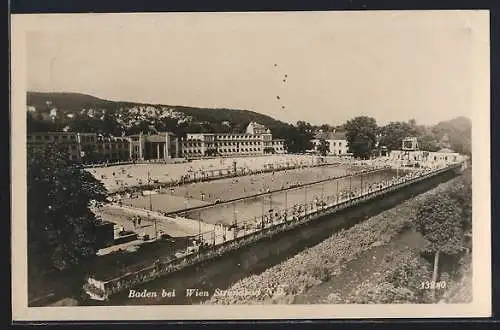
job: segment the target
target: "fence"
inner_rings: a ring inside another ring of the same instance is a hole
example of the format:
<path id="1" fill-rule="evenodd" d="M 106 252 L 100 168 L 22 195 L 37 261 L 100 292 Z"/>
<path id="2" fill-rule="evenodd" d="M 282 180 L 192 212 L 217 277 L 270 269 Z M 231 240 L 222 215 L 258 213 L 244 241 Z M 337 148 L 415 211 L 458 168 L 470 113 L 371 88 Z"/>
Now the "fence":
<path id="1" fill-rule="evenodd" d="M 439 175 L 445 172 L 459 169 L 461 165 L 453 165 L 441 169 L 423 172 L 423 175 L 418 176 L 410 175 L 399 179 L 388 185 L 380 185 L 370 191 L 361 191 L 347 198 L 342 199 L 337 197 L 335 201 L 329 204 L 314 205 L 310 203 L 301 206 L 297 209 L 292 208 L 281 210 L 280 215 L 266 222 L 262 216 L 260 226 L 256 225 L 258 217 L 254 218 L 255 221 L 243 222 L 243 235 L 239 236 L 239 231 L 235 227 L 233 233 L 234 237 L 230 240 L 224 240 L 218 245 L 216 241 L 216 229 L 202 234 L 213 238 L 212 244 L 201 244 L 198 250 L 177 258 L 168 257 L 158 259 L 150 266 L 135 272 L 129 272 L 111 280 L 103 281 L 90 276 L 84 286 L 87 293 L 98 299 L 106 299 L 118 292 L 172 273 L 182 269 L 227 253 L 258 241 L 265 237 L 269 237 L 281 232 L 287 231 L 322 217 L 359 204 L 364 202 Z M 253 225 L 247 227 L 247 223 Z"/>

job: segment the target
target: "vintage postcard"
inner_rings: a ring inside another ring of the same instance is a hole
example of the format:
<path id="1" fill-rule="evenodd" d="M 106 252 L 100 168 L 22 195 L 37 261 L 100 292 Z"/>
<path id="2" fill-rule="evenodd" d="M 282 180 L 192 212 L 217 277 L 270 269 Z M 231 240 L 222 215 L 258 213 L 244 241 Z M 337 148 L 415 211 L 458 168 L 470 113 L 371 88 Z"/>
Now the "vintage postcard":
<path id="1" fill-rule="evenodd" d="M 23 15 L 12 16 L 12 210 L 13 320 L 162 320 L 450 317 L 491 316 L 490 228 L 490 136 L 489 11 L 366 11 L 362 12 L 296 12 Z"/>

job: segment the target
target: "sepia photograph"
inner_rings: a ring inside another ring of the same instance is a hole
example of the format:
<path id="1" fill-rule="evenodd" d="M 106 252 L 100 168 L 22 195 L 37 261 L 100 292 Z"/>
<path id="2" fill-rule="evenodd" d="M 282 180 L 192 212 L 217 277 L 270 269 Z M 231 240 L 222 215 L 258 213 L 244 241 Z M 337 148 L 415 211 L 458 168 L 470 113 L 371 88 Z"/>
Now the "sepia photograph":
<path id="1" fill-rule="evenodd" d="M 204 319 L 433 317 L 490 316 L 491 310 L 490 231 L 489 12 L 458 11 L 400 11 L 20 15 L 12 16 L 12 213 L 13 317 L 21 320 L 148 319 Z"/>

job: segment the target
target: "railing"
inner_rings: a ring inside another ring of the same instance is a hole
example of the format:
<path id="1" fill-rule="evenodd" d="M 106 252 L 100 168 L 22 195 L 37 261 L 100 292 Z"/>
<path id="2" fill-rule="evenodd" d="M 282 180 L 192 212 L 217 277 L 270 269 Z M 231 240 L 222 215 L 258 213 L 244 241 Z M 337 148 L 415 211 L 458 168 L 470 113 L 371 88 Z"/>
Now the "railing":
<path id="1" fill-rule="evenodd" d="M 368 192 L 362 192 L 357 196 L 329 204 L 324 206 L 313 208 L 308 211 L 291 214 L 280 221 L 272 224 L 268 227 L 264 227 L 260 230 L 252 231 L 228 241 L 179 257 L 162 261 L 158 260 L 153 265 L 134 272 L 129 272 L 110 280 L 103 281 L 90 277 L 88 282 L 84 284 L 84 289 L 95 299 L 107 299 L 112 295 L 135 286 L 175 272 L 198 263 L 227 253 L 258 241 L 265 237 L 269 237 L 281 232 L 284 232 L 305 224 L 313 220 L 321 218 L 326 215 L 332 214 L 359 204 L 364 202 L 436 176 L 448 171 L 456 169 L 461 165 L 452 165 L 425 174 L 421 176 L 407 179 L 400 179 L 390 186 L 383 186 L 379 189 Z"/>
<path id="2" fill-rule="evenodd" d="M 385 169 L 391 169 L 391 166 L 383 166 L 373 169 L 369 170 L 365 170 L 358 172 L 345 174 L 309 182 L 295 186 L 291 186 L 274 190 L 271 190 L 267 192 L 263 192 L 227 200 L 222 200 L 217 203 L 213 203 L 209 205 L 204 205 L 187 208 L 177 211 L 167 212 L 166 215 L 171 216 L 177 215 L 182 216 L 191 211 L 209 208 L 223 204 L 231 203 L 242 200 L 250 199 L 261 196 L 271 195 L 275 193 L 287 190 L 288 191 L 319 184 L 325 182 L 337 180 L 350 177 L 354 177 L 360 175 L 364 175 L 379 172 Z"/>

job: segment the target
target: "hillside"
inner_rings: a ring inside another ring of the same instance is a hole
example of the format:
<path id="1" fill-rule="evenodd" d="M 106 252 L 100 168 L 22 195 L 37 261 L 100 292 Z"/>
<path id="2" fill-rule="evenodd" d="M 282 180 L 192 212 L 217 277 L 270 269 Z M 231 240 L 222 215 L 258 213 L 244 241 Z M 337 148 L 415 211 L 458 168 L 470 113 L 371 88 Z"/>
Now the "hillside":
<path id="1" fill-rule="evenodd" d="M 110 101 L 79 93 L 55 93 L 27 92 L 27 104 L 31 122 L 30 130 L 59 130 L 64 129 L 72 131 L 89 132 L 103 132 L 118 135 L 136 133 L 141 130 L 146 130 L 153 126 L 158 130 L 168 130 L 176 133 L 225 131 L 230 132 L 242 132 L 250 121 L 256 121 L 279 133 L 289 125 L 270 117 L 250 110 L 201 108 L 182 106 Z"/>

